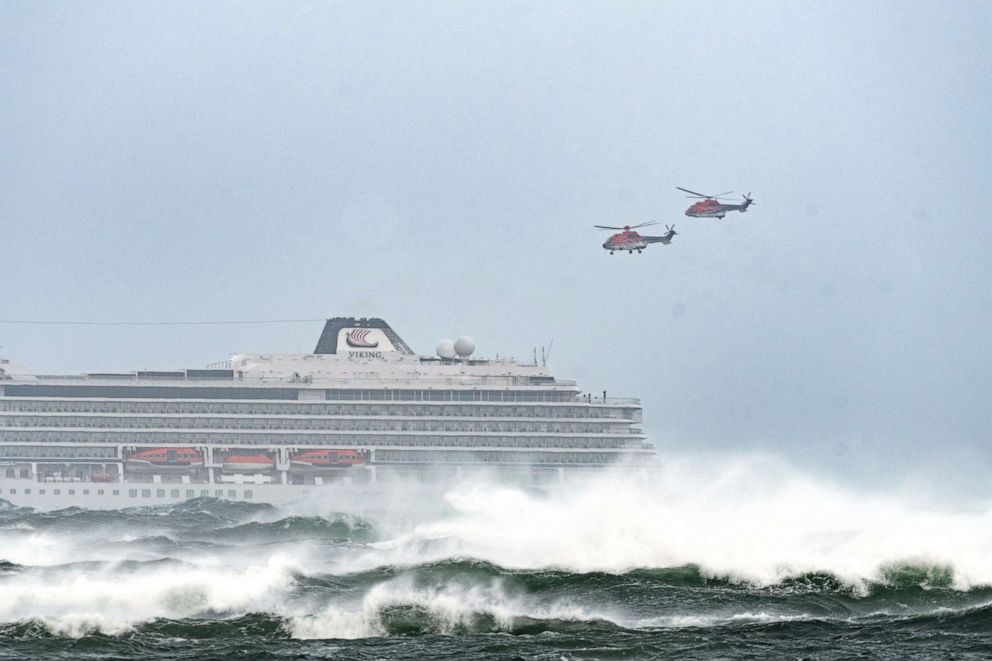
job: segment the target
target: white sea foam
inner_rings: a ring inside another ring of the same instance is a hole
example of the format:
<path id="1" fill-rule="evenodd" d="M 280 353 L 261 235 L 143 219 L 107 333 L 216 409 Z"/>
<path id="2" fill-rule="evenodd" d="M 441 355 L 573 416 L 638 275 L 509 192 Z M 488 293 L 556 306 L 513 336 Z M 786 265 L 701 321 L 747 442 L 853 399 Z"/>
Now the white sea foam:
<path id="1" fill-rule="evenodd" d="M 287 558 L 277 555 L 264 559 L 254 566 L 224 569 L 207 567 L 159 566 L 128 572 L 109 566 L 97 570 L 36 573 L 27 572 L 5 578 L 0 591 L 0 621 L 39 620 L 56 632 L 68 635 L 77 635 L 96 630 L 111 634 L 118 633 L 136 623 L 158 618 L 183 618 L 207 612 L 222 613 L 256 610 L 278 612 L 285 590 L 290 584 L 290 575 L 297 565 Z"/>
<path id="2" fill-rule="evenodd" d="M 522 617 L 545 620 L 551 619 L 579 621 L 620 619 L 614 615 L 566 600 L 559 600 L 549 604 L 539 604 L 525 598 L 506 595 L 500 581 L 487 581 L 480 585 L 450 584 L 424 586 L 415 584 L 407 575 L 377 584 L 370 589 L 358 604 L 332 604 L 316 614 L 297 615 L 290 618 L 290 629 L 295 638 L 355 638 L 386 635 L 387 629 L 382 618 L 389 609 L 399 607 L 414 608 L 425 613 L 430 622 L 432 630 L 441 633 L 452 633 L 461 627 L 472 628 L 474 617 L 483 616 L 491 617 L 496 630 L 510 630 L 515 620 Z"/>
<path id="3" fill-rule="evenodd" d="M 638 619 L 634 625 L 635 628 L 670 628 L 711 627 L 728 624 L 736 624 L 747 623 L 762 624 L 783 622 L 802 621 L 811 619 L 810 614 L 780 614 L 761 611 L 757 612 L 744 612 L 727 615 L 718 614 L 680 615 L 662 616 Z"/>
<path id="4" fill-rule="evenodd" d="M 358 570 L 382 564 L 410 565 L 449 557 L 475 557 L 509 568 L 559 568 L 581 572 L 596 571 L 621 572 L 636 568 L 654 568 L 696 564 L 706 574 L 766 585 L 809 572 L 827 572 L 854 586 L 884 579 L 885 568 L 907 564 L 953 568 L 955 588 L 992 584 L 992 510 L 947 511 L 910 505 L 893 497 L 867 495 L 806 476 L 770 457 L 721 462 L 673 461 L 644 481 L 614 474 L 592 479 L 582 486 L 569 485 L 542 497 L 513 488 L 463 484 L 445 495 L 453 514 L 420 522 L 362 555 L 348 559 L 342 569 Z"/>

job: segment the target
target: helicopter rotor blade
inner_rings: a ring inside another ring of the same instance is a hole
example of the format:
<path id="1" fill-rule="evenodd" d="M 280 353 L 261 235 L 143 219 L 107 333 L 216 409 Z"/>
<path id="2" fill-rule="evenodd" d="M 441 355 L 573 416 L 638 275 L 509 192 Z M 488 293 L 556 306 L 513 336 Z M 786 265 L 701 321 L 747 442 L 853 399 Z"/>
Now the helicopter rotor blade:
<path id="1" fill-rule="evenodd" d="M 630 225 L 631 229 L 635 228 L 639 228 L 659 224 L 659 221 L 650 221 L 648 222 L 642 223 L 637 225 L 631 226 Z"/>
<path id="2" fill-rule="evenodd" d="M 623 230 L 626 228 L 624 227 L 618 227 L 608 226 L 594 225 L 595 228 L 603 229 L 608 230 Z"/>
<path id="3" fill-rule="evenodd" d="M 691 195 L 686 197 L 695 197 L 709 199 L 726 199 L 722 197 L 733 193 L 733 191 L 729 191 L 725 192 L 715 195 L 709 195 L 703 194 L 680 187 L 676 187 L 677 189 L 691 194 Z"/>

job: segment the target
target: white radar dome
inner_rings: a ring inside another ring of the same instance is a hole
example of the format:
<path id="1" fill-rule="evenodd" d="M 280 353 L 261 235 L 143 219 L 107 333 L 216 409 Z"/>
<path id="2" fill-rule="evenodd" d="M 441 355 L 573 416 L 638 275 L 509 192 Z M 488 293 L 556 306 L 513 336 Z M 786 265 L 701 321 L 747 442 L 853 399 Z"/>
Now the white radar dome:
<path id="1" fill-rule="evenodd" d="M 456 354 L 456 342 L 450 339 L 444 339 L 437 344 L 436 352 L 438 356 L 444 359 L 453 359 Z"/>
<path id="2" fill-rule="evenodd" d="M 454 350 L 460 357 L 465 358 L 471 355 L 475 349 L 475 344 L 472 338 L 465 336 L 460 336 L 454 343 Z"/>

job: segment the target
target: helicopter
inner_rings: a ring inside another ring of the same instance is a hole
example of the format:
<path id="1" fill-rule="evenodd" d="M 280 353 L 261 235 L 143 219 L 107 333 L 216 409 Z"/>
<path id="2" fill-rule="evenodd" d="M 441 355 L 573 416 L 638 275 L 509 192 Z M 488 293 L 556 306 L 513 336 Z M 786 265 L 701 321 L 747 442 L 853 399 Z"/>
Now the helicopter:
<path id="1" fill-rule="evenodd" d="M 655 243 L 670 244 L 673 237 L 679 233 L 674 230 L 674 226 L 665 226 L 668 231 L 664 236 L 641 236 L 635 229 L 658 224 L 658 221 L 652 221 L 632 226 L 616 227 L 595 225 L 595 228 L 621 231 L 609 237 L 602 247 L 611 254 L 618 250 L 622 251 L 627 250 L 631 255 L 636 250 L 639 254 L 648 244 Z"/>
<path id="2" fill-rule="evenodd" d="M 750 196 L 750 192 L 744 196 L 744 201 L 740 204 L 723 204 L 717 201 L 725 195 L 732 193 L 732 191 L 727 192 L 716 195 L 706 195 L 694 192 L 680 187 L 676 187 L 678 190 L 692 194 L 688 197 L 703 198 L 699 201 L 694 203 L 685 211 L 685 215 L 692 217 L 708 217 L 723 218 L 726 214 L 726 212 L 736 210 L 742 212 L 746 212 L 748 207 L 755 203 Z"/>

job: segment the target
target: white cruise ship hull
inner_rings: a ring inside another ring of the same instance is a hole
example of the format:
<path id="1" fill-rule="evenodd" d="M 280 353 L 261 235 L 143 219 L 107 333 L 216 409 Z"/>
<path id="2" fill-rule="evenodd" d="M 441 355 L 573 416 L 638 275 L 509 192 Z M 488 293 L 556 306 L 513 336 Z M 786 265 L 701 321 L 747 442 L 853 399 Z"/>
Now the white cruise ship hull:
<path id="1" fill-rule="evenodd" d="M 73 507 L 100 510 L 109 510 L 133 507 L 166 506 L 197 498 L 212 498 L 237 502 L 246 502 L 288 507 L 334 509 L 337 503 L 353 503 L 406 492 L 412 489 L 443 490 L 459 484 L 489 484 L 539 489 L 560 486 L 579 486 L 603 472 L 607 467 L 594 467 L 532 471 L 494 471 L 484 469 L 456 471 L 426 471 L 422 469 L 384 472 L 382 480 L 354 479 L 348 477 L 305 485 L 264 482 L 265 476 L 250 476 L 259 482 L 244 481 L 209 484 L 192 484 L 129 482 L 89 482 L 55 481 L 39 482 L 27 479 L 0 477 L 0 500 L 17 507 L 29 507 L 43 511 L 51 511 Z M 646 479 L 645 466 L 630 466 L 619 469 L 635 480 Z"/>

